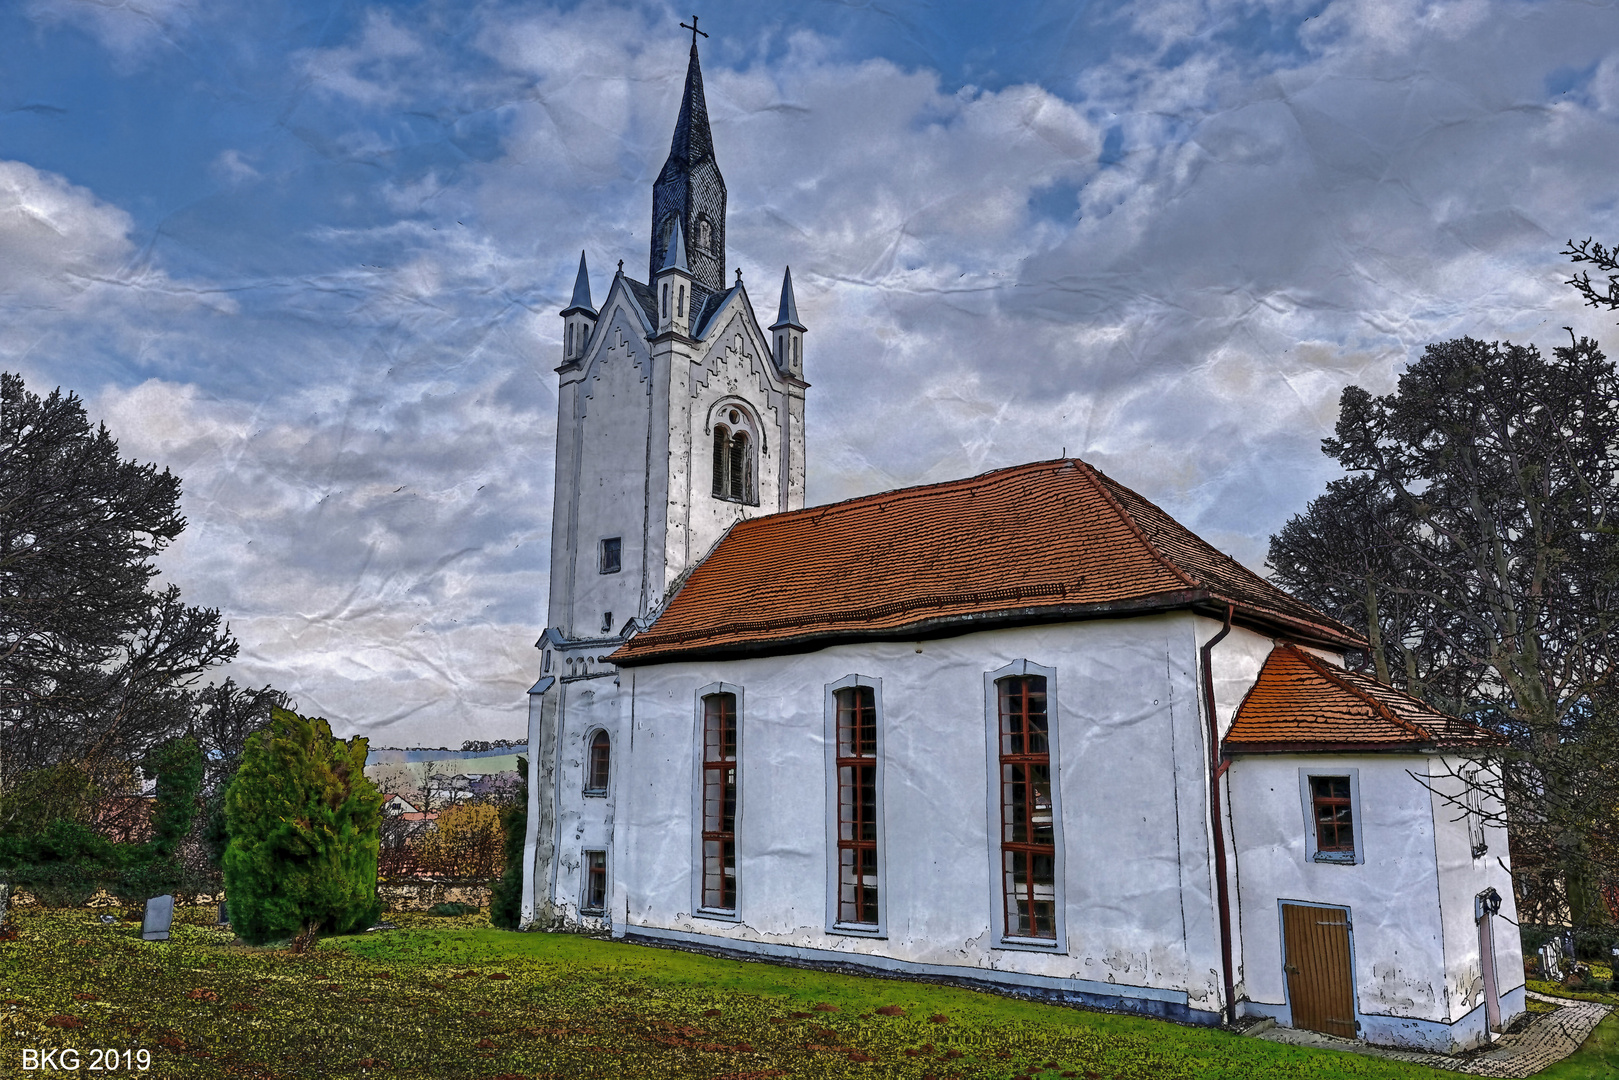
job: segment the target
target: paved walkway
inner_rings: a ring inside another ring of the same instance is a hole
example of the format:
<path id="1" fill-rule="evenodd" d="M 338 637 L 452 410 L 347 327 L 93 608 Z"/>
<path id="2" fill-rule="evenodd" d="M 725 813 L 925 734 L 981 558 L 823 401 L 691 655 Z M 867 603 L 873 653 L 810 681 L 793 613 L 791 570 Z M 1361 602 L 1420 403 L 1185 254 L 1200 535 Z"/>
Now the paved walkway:
<path id="1" fill-rule="evenodd" d="M 1397 1060 L 1473 1075 L 1502 1078 L 1526 1078 L 1571 1055 L 1612 1008 L 1608 1005 L 1548 997 L 1527 991 L 1529 998 L 1562 1006 L 1554 1012 L 1538 1015 L 1523 1032 L 1501 1036 L 1489 1049 L 1456 1056 L 1395 1050 L 1308 1031 L 1276 1027 L 1254 1033 L 1256 1037 L 1287 1044 L 1310 1046 Z"/>

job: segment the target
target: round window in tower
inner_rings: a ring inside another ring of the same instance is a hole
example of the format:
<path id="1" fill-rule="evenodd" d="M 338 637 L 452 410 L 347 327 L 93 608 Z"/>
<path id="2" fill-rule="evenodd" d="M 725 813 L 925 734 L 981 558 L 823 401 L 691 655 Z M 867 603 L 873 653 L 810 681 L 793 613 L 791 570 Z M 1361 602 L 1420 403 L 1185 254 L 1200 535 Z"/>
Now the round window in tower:
<path id="1" fill-rule="evenodd" d="M 737 410 L 733 409 L 729 411 L 728 418 L 730 422 L 734 424 L 738 422 L 740 418 Z"/>

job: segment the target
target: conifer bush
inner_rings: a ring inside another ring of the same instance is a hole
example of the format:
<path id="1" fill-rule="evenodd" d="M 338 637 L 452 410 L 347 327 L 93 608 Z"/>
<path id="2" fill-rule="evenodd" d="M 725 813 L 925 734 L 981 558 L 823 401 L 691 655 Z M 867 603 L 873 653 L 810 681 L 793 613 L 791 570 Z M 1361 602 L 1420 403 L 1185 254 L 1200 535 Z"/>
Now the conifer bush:
<path id="1" fill-rule="evenodd" d="M 327 720 L 303 716 L 275 707 L 269 727 L 248 737 L 240 765 L 225 794 L 225 820 L 228 840 L 222 863 L 233 928 L 250 945 L 292 938 L 308 940 L 317 932 L 351 933 L 374 924 L 382 911 L 376 889 L 382 797 L 363 773 L 368 741 L 358 736 L 345 742 L 334 738 Z"/>
<path id="2" fill-rule="evenodd" d="M 490 921 L 494 926 L 514 930 L 519 929 L 521 914 L 521 893 L 523 877 L 522 861 L 525 846 L 528 797 L 528 759 L 518 756 L 517 763 L 519 782 L 514 802 L 501 809 L 501 824 L 504 832 L 503 875 L 493 884 L 490 908 Z"/>

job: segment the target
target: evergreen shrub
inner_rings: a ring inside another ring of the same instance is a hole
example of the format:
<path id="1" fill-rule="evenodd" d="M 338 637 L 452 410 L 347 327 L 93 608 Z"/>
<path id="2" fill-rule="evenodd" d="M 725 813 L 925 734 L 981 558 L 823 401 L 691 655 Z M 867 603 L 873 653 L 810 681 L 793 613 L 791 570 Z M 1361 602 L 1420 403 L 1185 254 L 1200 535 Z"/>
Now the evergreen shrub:
<path id="1" fill-rule="evenodd" d="M 233 928 L 250 945 L 312 935 L 318 931 L 342 934 L 363 930 L 376 922 L 382 910 L 376 888 L 382 797 L 364 774 L 368 740 L 358 736 L 346 742 L 334 738 L 328 722 L 275 707 L 269 727 L 248 737 L 239 767 L 226 792 L 224 813 L 228 840 L 222 863 Z"/>
<path id="2" fill-rule="evenodd" d="M 519 782 L 514 802 L 501 809 L 501 824 L 504 832 L 503 875 L 493 884 L 490 909 L 490 923 L 497 927 L 514 930 L 519 929 L 521 914 L 521 896 L 523 877 L 523 856 L 525 844 L 529 778 L 529 764 L 525 757 L 520 756 L 516 759 Z"/>

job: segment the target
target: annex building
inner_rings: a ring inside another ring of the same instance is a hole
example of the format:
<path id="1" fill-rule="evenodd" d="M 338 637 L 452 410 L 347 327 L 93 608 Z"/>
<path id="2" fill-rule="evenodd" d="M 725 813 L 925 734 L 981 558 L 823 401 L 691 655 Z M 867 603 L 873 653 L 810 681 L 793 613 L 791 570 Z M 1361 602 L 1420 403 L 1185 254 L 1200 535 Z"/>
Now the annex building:
<path id="1" fill-rule="evenodd" d="M 965 479 L 804 508 L 804 333 L 786 273 L 773 323 L 762 326 L 740 278 L 725 280 L 725 186 L 716 161 L 695 42 L 669 158 L 654 186 L 647 282 L 617 272 L 597 308 L 584 259 L 563 321 L 549 617 L 528 717 L 532 770 L 525 863 L 524 924 L 963 983 L 1201 1024 L 1253 1013 L 1336 1035 L 1442 1050 L 1479 1046 L 1526 1008 L 1504 833 L 1446 801 L 1448 781 L 1495 738 L 1344 666 L 1362 638 L 1220 553 L 1140 495 L 1074 458 L 1031 463 Z"/>

